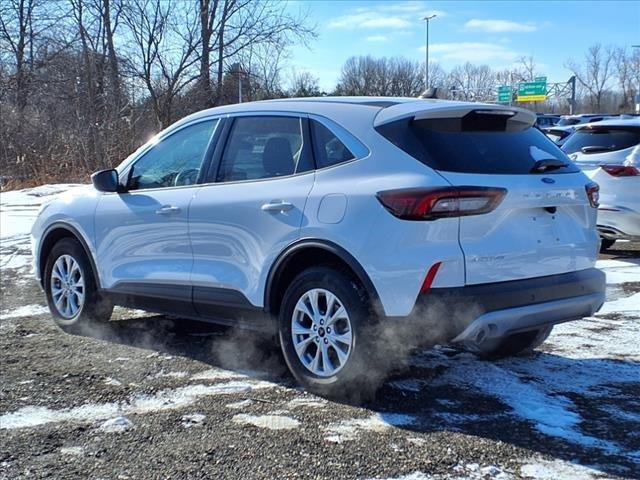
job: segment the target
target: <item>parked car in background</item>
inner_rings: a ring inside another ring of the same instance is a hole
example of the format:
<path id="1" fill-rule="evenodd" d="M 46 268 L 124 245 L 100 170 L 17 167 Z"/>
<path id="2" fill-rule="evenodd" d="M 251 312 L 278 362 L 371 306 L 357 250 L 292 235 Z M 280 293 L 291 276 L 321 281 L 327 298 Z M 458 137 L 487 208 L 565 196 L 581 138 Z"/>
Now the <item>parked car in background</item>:
<path id="1" fill-rule="evenodd" d="M 616 115 L 581 114 L 579 115 L 562 116 L 558 122 L 553 126 L 542 129 L 549 138 L 558 146 L 562 146 L 579 125 L 602 121 L 603 119 L 616 118 Z"/>
<path id="2" fill-rule="evenodd" d="M 114 304 L 260 330 L 268 339 L 277 336 L 288 366 L 300 384 L 320 394 L 341 395 L 369 384 L 377 364 L 388 372 L 395 357 L 412 342 L 452 342 L 489 356 L 505 356 L 534 348 L 545 340 L 555 324 L 592 315 L 604 303 L 604 274 L 595 267 L 599 243 L 596 227 L 597 186 L 534 126 L 535 114 L 519 108 L 487 104 L 395 98 L 329 97 L 241 103 L 203 111 L 189 116 L 166 129 L 115 168 L 93 174 L 93 186 L 48 204 L 39 214 L 32 231 L 35 268 L 56 323 L 67 331 L 80 331 L 90 322 L 109 320 Z"/>
<path id="3" fill-rule="evenodd" d="M 575 130 L 576 126 L 560 126 L 556 125 L 549 128 L 543 129 L 543 131 L 549 139 L 551 139 L 557 146 L 561 147 L 564 143 Z"/>
<path id="4" fill-rule="evenodd" d="M 551 127 L 557 124 L 560 119 L 560 115 L 552 114 L 541 114 L 537 114 L 536 125 L 540 128 L 544 128 Z"/>
<path id="5" fill-rule="evenodd" d="M 600 185 L 600 205 L 598 209 L 598 229 L 602 238 L 602 249 L 610 248 L 618 239 L 640 241 L 640 117 L 608 120 L 578 126 L 573 134 L 567 139 L 562 148 L 587 176 Z"/>
<path id="6" fill-rule="evenodd" d="M 612 117 L 612 115 L 604 114 L 577 114 L 575 115 L 563 115 L 559 120 L 556 125 L 559 126 L 575 126 L 580 124 L 596 122 Z"/>

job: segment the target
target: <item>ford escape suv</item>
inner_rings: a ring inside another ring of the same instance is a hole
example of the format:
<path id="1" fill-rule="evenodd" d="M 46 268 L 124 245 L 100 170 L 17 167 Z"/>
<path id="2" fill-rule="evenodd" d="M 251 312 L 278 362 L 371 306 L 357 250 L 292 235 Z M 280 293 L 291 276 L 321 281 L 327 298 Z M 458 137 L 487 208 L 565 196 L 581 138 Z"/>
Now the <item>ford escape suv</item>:
<path id="1" fill-rule="evenodd" d="M 486 355 L 510 355 L 539 345 L 557 323 L 592 315 L 604 301 L 604 274 L 594 267 L 599 245 L 596 223 L 598 189 L 535 125 L 535 114 L 514 107 L 433 100 L 339 97 L 267 101 L 214 108 L 188 116 L 160 133 L 114 169 L 94 173 L 92 187 L 44 206 L 32 230 L 35 268 L 56 323 L 66 331 L 80 331 L 86 323 L 108 320 L 114 304 L 243 327 L 261 329 L 277 334 L 286 361 L 296 379 L 308 389 L 324 394 L 340 394 L 367 378 L 368 369 L 379 350 L 395 341 L 387 332 L 410 325 L 417 337 L 459 344 Z"/>

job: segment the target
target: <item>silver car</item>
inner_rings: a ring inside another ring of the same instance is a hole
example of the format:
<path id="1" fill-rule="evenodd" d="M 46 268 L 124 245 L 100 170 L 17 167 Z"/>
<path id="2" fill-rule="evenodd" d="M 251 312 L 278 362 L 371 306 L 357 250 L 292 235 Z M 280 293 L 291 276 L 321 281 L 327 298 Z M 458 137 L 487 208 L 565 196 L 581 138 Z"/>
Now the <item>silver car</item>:
<path id="1" fill-rule="evenodd" d="M 581 125 L 575 131 L 561 147 L 577 164 L 588 177 L 600 185 L 600 205 L 598 211 L 598 229 L 602 239 L 602 249 L 610 248 L 618 239 L 640 241 L 640 118 L 622 118 Z"/>

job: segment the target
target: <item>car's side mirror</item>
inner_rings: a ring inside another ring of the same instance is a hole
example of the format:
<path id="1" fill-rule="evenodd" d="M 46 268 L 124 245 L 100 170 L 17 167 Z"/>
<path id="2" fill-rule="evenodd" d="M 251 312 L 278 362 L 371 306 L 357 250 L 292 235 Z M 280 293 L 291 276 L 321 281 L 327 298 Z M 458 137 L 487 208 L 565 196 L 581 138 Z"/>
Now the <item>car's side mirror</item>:
<path id="1" fill-rule="evenodd" d="M 103 192 L 117 192 L 121 190 L 119 183 L 118 172 L 114 169 L 108 169 L 95 172 L 91 177 L 93 185 L 98 191 Z"/>

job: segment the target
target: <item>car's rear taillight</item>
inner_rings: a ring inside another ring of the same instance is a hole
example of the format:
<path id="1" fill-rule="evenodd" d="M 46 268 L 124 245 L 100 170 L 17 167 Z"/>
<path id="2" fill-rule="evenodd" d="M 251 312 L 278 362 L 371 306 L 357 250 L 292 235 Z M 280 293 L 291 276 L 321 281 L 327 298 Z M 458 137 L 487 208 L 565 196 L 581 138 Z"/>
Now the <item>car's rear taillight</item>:
<path id="1" fill-rule="evenodd" d="M 599 186 L 596 182 L 591 182 L 584 186 L 591 206 L 595 208 L 599 207 Z"/>
<path id="2" fill-rule="evenodd" d="M 612 164 L 610 165 L 602 165 L 601 167 L 604 171 L 613 176 L 617 177 L 634 176 L 640 176 L 640 171 L 637 167 L 633 166 L 618 165 Z"/>
<path id="3" fill-rule="evenodd" d="M 377 194 L 377 198 L 386 209 L 396 217 L 406 220 L 434 220 L 440 218 L 483 214 L 494 210 L 500 203 L 508 191 L 502 188 L 461 186 L 459 187 L 435 188 L 417 188 L 382 191 Z"/>

